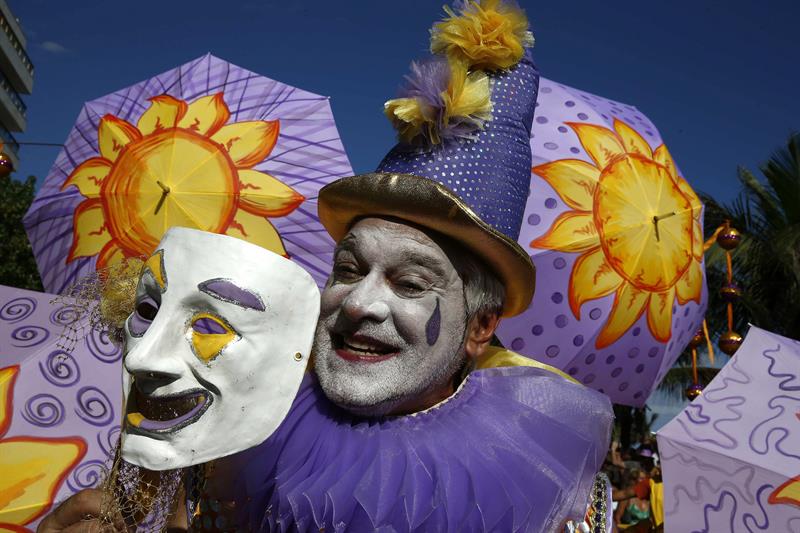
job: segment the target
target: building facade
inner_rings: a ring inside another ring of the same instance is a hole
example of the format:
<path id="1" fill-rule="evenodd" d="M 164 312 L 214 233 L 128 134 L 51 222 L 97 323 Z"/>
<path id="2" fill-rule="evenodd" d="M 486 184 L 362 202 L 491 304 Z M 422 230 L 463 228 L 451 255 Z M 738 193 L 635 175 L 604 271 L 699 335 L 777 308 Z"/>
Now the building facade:
<path id="1" fill-rule="evenodd" d="M 23 132 L 26 127 L 26 106 L 21 95 L 31 93 L 33 86 L 34 67 L 26 51 L 26 40 L 21 27 L 18 21 L 11 11 L 5 0 L 0 0 L 0 138 L 5 144 L 4 152 L 11 158 L 13 163 L 17 167 L 19 146 L 12 132 Z"/>

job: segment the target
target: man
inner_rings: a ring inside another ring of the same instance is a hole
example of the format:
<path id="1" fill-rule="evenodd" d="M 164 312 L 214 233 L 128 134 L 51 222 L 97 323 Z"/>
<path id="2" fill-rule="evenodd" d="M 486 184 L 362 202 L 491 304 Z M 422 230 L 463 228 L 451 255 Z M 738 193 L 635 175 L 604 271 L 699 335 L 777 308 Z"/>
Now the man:
<path id="1" fill-rule="evenodd" d="M 376 172 L 342 179 L 323 188 L 318 199 L 320 220 L 337 243 L 332 275 L 323 292 L 314 351 L 315 375 L 308 375 L 282 427 L 262 445 L 216 467 L 216 496 L 231 501 L 245 530 L 354 531 L 557 531 L 567 518 L 582 518 L 594 474 L 605 456 L 611 419 L 609 399 L 534 361 L 489 345 L 501 316 L 517 315 L 530 305 L 536 273 L 528 255 L 516 242 L 529 189 L 531 160 L 529 140 L 539 76 L 523 48 L 533 43 L 521 10 L 494 0 L 467 5 L 433 28 L 432 50 L 443 56 L 416 67 L 405 96 L 387 103 L 387 113 L 400 131 L 402 140 L 386 157 Z M 200 504 L 208 524 L 227 517 L 214 515 L 215 504 Z M 72 515 L 93 512 L 90 505 L 69 505 Z"/>
<path id="2" fill-rule="evenodd" d="M 503 307 L 504 290 L 497 278 L 473 257 L 453 242 L 433 232 L 398 219 L 364 218 L 357 222 L 337 247 L 331 279 L 323 294 L 322 316 L 315 340 L 316 372 L 326 396 L 337 404 L 354 413 L 369 416 L 408 414 L 427 409 L 452 395 L 463 370 L 479 359 L 491 340 Z"/>

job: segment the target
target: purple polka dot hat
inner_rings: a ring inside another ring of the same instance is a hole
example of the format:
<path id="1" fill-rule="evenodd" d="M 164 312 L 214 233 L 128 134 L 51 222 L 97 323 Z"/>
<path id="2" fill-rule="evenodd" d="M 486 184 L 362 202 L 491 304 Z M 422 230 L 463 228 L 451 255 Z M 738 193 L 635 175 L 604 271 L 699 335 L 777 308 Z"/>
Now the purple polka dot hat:
<path id="1" fill-rule="evenodd" d="M 529 255 L 516 243 L 530 189 L 531 153 L 529 140 L 540 78 L 527 49 L 534 43 L 524 14 L 517 6 L 497 0 L 484 0 L 458 6 L 457 12 L 445 7 L 448 16 L 431 29 L 431 59 L 414 63 L 398 98 L 386 102 L 385 113 L 398 131 L 399 143 L 387 154 L 374 173 L 345 178 L 329 184 L 319 192 L 319 219 L 334 239 L 339 241 L 358 218 L 380 215 L 401 218 L 432 229 L 451 238 L 470 249 L 498 274 L 507 289 L 503 316 L 513 316 L 525 310 L 532 299 L 535 285 L 535 270 Z"/>

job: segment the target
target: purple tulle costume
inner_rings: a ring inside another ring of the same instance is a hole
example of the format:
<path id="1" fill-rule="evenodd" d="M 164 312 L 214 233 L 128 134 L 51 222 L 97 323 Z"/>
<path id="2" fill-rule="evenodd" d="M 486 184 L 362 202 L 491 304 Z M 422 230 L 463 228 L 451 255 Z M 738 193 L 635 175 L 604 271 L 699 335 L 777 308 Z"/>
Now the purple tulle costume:
<path id="1" fill-rule="evenodd" d="M 352 416 L 327 400 L 314 377 L 308 374 L 284 423 L 263 445 L 236 456 L 226 468 L 239 468 L 234 491 L 244 529 L 256 531 L 372 531 L 391 532 L 556 531 L 566 518 L 583 518 L 594 474 L 602 464 L 608 446 L 612 416 L 608 397 L 545 370 L 528 367 L 505 367 L 472 371 L 452 398 L 421 414 L 375 420 Z"/>

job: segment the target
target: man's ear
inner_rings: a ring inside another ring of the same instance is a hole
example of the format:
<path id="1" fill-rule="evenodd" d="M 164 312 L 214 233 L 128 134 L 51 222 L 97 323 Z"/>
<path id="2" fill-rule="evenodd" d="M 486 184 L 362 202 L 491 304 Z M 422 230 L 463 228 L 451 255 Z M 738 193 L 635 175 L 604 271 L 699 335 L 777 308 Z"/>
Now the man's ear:
<path id="1" fill-rule="evenodd" d="M 470 321 L 467 330 L 465 344 L 465 351 L 467 356 L 473 360 L 477 360 L 484 353 L 486 348 L 491 341 L 499 323 L 500 318 L 498 314 L 493 314 L 485 313 L 474 317 Z"/>

